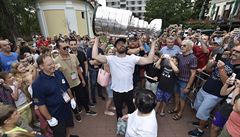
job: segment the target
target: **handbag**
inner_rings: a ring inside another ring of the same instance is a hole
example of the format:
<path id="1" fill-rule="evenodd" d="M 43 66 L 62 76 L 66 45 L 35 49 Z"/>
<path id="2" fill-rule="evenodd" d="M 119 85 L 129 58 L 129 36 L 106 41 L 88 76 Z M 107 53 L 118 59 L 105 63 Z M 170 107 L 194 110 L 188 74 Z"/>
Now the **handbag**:
<path id="1" fill-rule="evenodd" d="M 127 121 L 123 120 L 122 118 L 118 118 L 117 125 L 117 135 L 125 135 L 126 133 L 127 125 Z"/>
<path id="2" fill-rule="evenodd" d="M 109 83 L 110 79 L 110 73 L 107 72 L 101 68 L 100 68 L 98 72 L 98 75 L 97 80 L 98 84 L 102 86 L 103 87 L 107 87 Z"/>

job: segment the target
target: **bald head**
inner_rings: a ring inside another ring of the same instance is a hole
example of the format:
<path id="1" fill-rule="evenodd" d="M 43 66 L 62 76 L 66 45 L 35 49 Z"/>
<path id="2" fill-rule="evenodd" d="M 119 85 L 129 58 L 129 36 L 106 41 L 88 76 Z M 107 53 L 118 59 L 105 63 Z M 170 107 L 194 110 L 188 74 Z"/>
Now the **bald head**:
<path id="1" fill-rule="evenodd" d="M 3 52 L 11 52 L 11 49 L 10 42 L 6 40 L 0 40 L 0 45 L 2 53 Z"/>

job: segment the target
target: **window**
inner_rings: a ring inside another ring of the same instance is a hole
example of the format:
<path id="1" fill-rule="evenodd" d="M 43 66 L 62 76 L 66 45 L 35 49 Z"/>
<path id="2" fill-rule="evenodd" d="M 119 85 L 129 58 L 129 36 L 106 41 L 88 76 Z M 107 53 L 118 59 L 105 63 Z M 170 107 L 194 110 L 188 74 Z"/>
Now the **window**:
<path id="1" fill-rule="evenodd" d="M 127 0 L 120 0 L 120 2 L 125 2 Z"/>
<path id="2" fill-rule="evenodd" d="M 141 3 L 142 5 L 142 1 L 138 1 L 139 6 Z"/>
<path id="3" fill-rule="evenodd" d="M 120 7 L 121 8 L 126 8 L 126 5 L 125 4 L 121 4 Z"/>
<path id="4" fill-rule="evenodd" d="M 138 7 L 138 10 L 142 10 L 142 7 Z"/>
<path id="5" fill-rule="evenodd" d="M 82 19 L 86 18 L 84 16 L 84 12 L 81 12 L 82 18 Z"/>
<path id="6" fill-rule="evenodd" d="M 131 4 L 134 5 L 135 3 L 135 1 L 131 1 Z"/>
<path id="7" fill-rule="evenodd" d="M 112 4 L 113 7 L 115 4 L 115 2 L 110 3 Z"/>
<path id="8" fill-rule="evenodd" d="M 135 10 L 135 7 L 130 8 L 133 10 Z"/>

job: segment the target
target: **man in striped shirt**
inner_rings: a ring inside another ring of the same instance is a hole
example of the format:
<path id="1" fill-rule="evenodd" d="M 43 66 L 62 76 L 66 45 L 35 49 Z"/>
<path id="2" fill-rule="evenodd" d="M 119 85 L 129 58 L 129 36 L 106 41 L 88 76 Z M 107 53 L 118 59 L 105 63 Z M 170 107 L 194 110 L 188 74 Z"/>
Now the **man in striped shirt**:
<path id="1" fill-rule="evenodd" d="M 169 113 L 176 113 L 173 117 L 174 120 L 178 120 L 182 118 L 184 107 L 185 109 L 185 102 L 187 95 L 187 94 L 190 90 L 190 88 L 194 80 L 196 72 L 197 66 L 197 60 L 196 56 L 192 53 L 192 48 L 194 44 L 191 40 L 183 40 L 181 44 L 181 50 L 182 54 L 178 54 L 177 57 L 179 60 L 179 66 L 178 64 L 179 70 L 179 74 L 176 86 L 175 99 L 175 107 L 173 110 L 169 110 L 168 114 Z"/>

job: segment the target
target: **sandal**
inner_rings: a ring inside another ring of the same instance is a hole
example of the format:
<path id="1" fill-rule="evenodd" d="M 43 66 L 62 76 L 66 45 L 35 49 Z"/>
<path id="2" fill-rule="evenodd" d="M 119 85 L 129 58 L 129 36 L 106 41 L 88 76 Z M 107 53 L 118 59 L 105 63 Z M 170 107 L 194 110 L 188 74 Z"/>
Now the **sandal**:
<path id="1" fill-rule="evenodd" d="M 159 115 L 162 117 L 166 116 L 165 115 L 164 111 L 163 113 L 162 111 Z"/>
<path id="2" fill-rule="evenodd" d="M 182 118 L 182 114 L 176 113 L 178 114 L 176 114 L 171 118 L 174 120 L 180 120 Z"/>
<path id="3" fill-rule="evenodd" d="M 169 111 L 168 109 L 168 114 L 172 114 L 177 113 L 177 110 L 171 109 Z"/>

